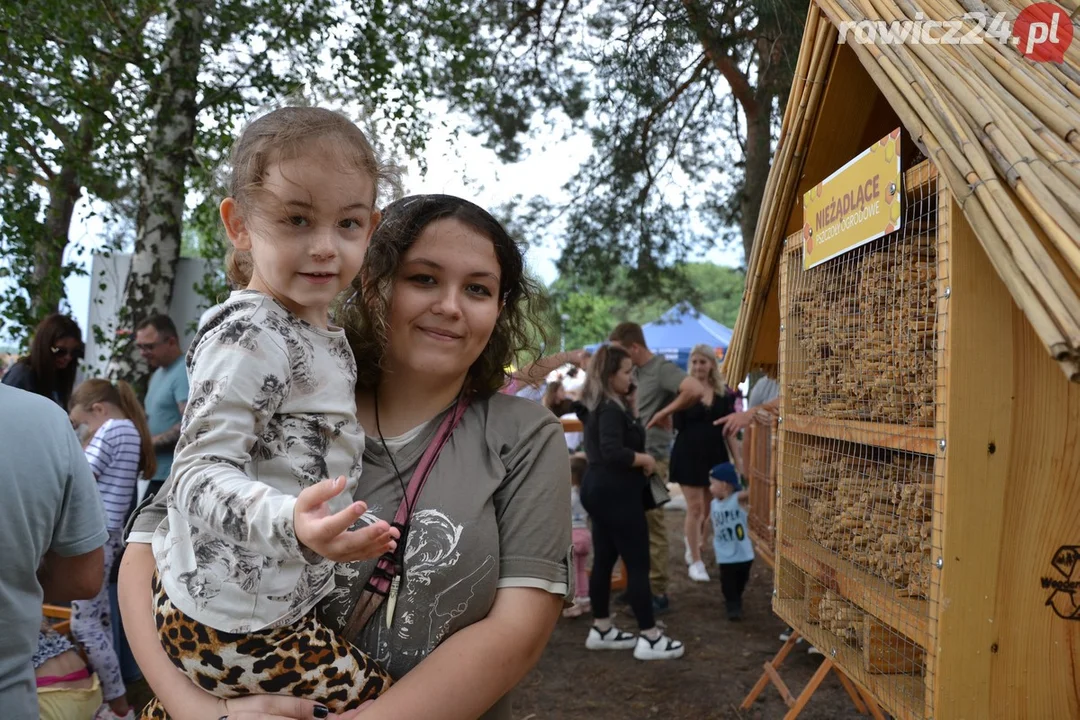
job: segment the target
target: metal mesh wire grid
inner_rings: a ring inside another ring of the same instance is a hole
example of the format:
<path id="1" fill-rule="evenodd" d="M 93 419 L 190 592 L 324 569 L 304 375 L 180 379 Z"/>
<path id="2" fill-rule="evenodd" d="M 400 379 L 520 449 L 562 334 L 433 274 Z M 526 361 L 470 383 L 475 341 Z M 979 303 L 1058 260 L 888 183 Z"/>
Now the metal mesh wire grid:
<path id="1" fill-rule="evenodd" d="M 787 239 L 781 270 L 781 370 L 782 399 L 778 454 L 776 611 L 897 718 L 927 718 L 933 680 L 932 605 L 937 584 L 935 518 L 943 482 L 940 439 L 943 435 L 942 353 L 947 323 L 947 213 L 933 166 L 924 163 L 906 172 L 904 220 L 900 230 L 804 271 L 799 233 Z"/>
<path id="2" fill-rule="evenodd" d="M 775 418 L 765 413 L 765 417 L 755 417 L 745 432 L 742 447 L 743 466 L 742 471 L 748 483 L 750 494 L 750 505 L 748 511 L 748 524 L 751 532 L 758 544 L 758 549 L 768 552 L 771 558 L 775 553 L 775 492 L 776 458 L 775 447 L 777 439 Z"/>

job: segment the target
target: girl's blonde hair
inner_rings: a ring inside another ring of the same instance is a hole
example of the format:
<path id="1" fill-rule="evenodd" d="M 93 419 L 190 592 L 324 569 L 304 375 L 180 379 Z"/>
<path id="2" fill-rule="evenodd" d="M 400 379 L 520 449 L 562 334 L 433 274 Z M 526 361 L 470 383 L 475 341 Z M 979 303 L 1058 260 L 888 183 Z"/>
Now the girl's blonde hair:
<path id="1" fill-rule="evenodd" d="M 386 190 L 397 190 L 400 186 L 400 168 L 382 162 L 367 137 L 353 122 L 343 115 L 325 108 L 288 106 L 276 109 L 254 120 L 244 129 L 232 148 L 227 185 L 227 194 L 236 200 L 243 215 L 247 215 L 267 173 L 273 164 L 298 158 L 310 150 L 313 143 L 331 143 L 334 157 L 341 167 L 362 172 L 372 179 L 374 187 L 371 208 L 377 209 L 381 185 Z M 251 282 L 252 262 L 250 252 L 230 248 L 226 257 L 227 278 L 234 287 L 245 287 Z"/>
<path id="2" fill-rule="evenodd" d="M 710 367 L 707 379 L 708 383 L 717 394 L 723 395 L 727 391 L 725 378 L 719 368 L 715 354 L 715 349 L 705 344 L 700 344 L 693 347 L 690 354 L 691 359 L 695 354 L 705 358 L 710 362 Z"/>
<path id="3" fill-rule="evenodd" d="M 121 380 L 114 384 L 104 379 L 91 379 L 83 382 L 72 392 L 69 408 L 81 407 L 87 409 L 97 403 L 109 403 L 119 408 L 128 420 L 132 421 L 140 435 L 140 466 L 144 479 L 151 479 L 157 470 L 156 457 L 146 415 L 137 397 L 129 384 Z"/>

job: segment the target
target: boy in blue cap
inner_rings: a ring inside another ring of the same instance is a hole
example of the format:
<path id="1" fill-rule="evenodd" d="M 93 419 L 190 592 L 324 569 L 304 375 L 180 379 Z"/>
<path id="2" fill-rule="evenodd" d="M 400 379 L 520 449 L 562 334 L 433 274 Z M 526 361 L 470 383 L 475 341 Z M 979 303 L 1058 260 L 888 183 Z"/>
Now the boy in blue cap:
<path id="1" fill-rule="evenodd" d="M 710 491 L 714 498 L 711 502 L 710 511 L 714 532 L 714 548 L 719 570 L 721 587 L 726 603 L 728 619 L 732 621 L 741 621 L 742 603 L 742 594 L 748 581 L 754 554 L 753 546 L 747 532 L 747 514 L 744 506 L 748 500 L 748 491 L 744 490 L 732 462 L 715 465 L 710 472 Z"/>

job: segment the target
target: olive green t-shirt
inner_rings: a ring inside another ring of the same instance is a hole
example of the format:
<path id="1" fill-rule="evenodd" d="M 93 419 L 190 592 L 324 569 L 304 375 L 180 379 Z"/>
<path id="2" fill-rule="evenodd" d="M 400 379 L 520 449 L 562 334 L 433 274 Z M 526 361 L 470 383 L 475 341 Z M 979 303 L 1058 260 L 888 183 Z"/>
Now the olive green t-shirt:
<path id="1" fill-rule="evenodd" d="M 659 355 L 653 355 L 648 362 L 637 368 L 636 375 L 639 418 L 643 425 L 647 425 L 654 414 L 674 400 L 679 392 L 679 385 L 687 375 L 676 364 Z M 669 457 L 672 435 L 671 431 L 658 427 L 647 429 L 646 436 L 646 452 L 656 458 L 665 459 Z"/>
<path id="2" fill-rule="evenodd" d="M 487 616 L 499 587 L 533 587 L 571 598 L 569 459 L 560 423 L 545 407 L 524 399 L 498 394 L 472 403 L 441 452 L 414 509 L 405 554 L 405 570 L 391 627 L 385 627 L 386 602 L 353 643 L 385 666 L 396 679 L 402 677 L 450 635 Z M 401 477 L 400 483 L 377 437 L 367 437 L 362 473 L 355 497 L 368 503 L 369 511 L 361 521 L 392 520 L 413 471 L 442 419 L 440 414 L 400 447 L 389 447 Z M 335 590 L 318 606 L 321 620 L 338 631 L 347 624 L 350 611 L 370 574 L 374 561 L 337 565 Z M 131 524 L 130 542 L 147 542 L 163 518 L 167 484 L 154 503 L 141 509 Z M 483 716 L 483 720 L 510 720 L 510 696 L 502 698 Z"/>

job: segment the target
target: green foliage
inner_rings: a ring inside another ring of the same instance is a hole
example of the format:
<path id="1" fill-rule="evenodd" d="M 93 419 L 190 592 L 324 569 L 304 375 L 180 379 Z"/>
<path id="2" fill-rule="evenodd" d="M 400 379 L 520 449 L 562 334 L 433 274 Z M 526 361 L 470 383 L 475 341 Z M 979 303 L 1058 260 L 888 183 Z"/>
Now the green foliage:
<path id="1" fill-rule="evenodd" d="M 31 328 L 46 314 L 61 309 L 64 280 L 79 269 L 67 249 L 67 233 L 76 204 L 86 191 L 110 202 L 126 193 L 122 179 L 131 177 L 131 139 L 127 126 L 133 95 L 117 81 L 129 60 L 141 53 L 141 36 L 121 33 L 110 17 L 130 20 L 146 16 L 146 4 L 135 0 L 113 3 L 78 3 L 63 6 L 48 0 L 27 0 L 0 6 L 0 103 L 5 109 L 0 115 L 0 271 L 9 282 L 0 294 L 0 330 L 24 343 Z"/>
<path id="2" fill-rule="evenodd" d="M 613 314 L 618 302 L 612 298 L 590 292 L 573 292 L 565 295 L 558 306 L 560 323 L 565 347 L 569 349 L 579 348 L 605 339 L 613 327 Z"/>
<path id="3" fill-rule="evenodd" d="M 558 268 L 600 286 L 614 281 L 619 267 L 635 279 L 626 289 L 630 297 L 662 297 L 669 303 L 694 291 L 684 274 L 671 271 L 697 252 L 739 242 L 748 250 L 770 160 L 770 124 L 779 116 L 796 61 L 807 0 L 728 0 L 716 4 L 692 0 L 558 0 L 533 3 L 481 3 L 466 9 L 486 49 L 484 73 L 463 84 L 448 81 L 439 86 L 455 107 L 469 112 L 477 123 L 473 129 L 507 161 L 521 157 L 524 139 L 558 121 L 589 134 L 594 152 L 567 184 L 565 201 L 533 197 L 519 207 L 523 222 L 538 233 L 562 235 L 565 247 Z"/>
<path id="4" fill-rule="evenodd" d="M 78 268 L 68 237 L 74 205 L 84 197 L 106 202 L 110 214 L 131 225 L 137 213 L 145 217 L 145 193 L 138 193 L 136 179 L 148 165 L 144 152 L 155 128 L 173 118 L 158 111 L 172 91 L 162 73 L 169 51 L 170 14 L 191 11 L 191 3 L 124 0 L 68 4 L 53 0 L 22 0 L 0 6 L 0 100 L 5 110 L 0 116 L 0 279 L 8 280 L 0 290 L 0 330 L 23 339 L 41 316 L 58 308 L 64 294 L 63 280 Z M 385 154 L 416 153 L 422 148 L 431 120 L 416 110 L 429 94 L 433 67 L 466 79 L 475 56 L 469 48 L 472 36 L 458 12 L 425 13 L 425 3 L 387 3 L 376 0 L 201 0 L 208 9 L 199 44 L 202 55 L 197 67 L 197 133 L 184 147 L 170 147 L 180 176 L 165 181 L 185 194 L 220 199 L 219 173 L 237 130 L 253 112 L 292 102 L 317 102 L 350 109 L 372 132 Z M 411 26 L 419 18 L 442 29 L 443 39 L 431 49 Z M 204 227 L 196 228 L 198 253 L 209 256 L 216 248 Z M 216 296 L 222 285 L 218 276 L 208 278 L 203 291 Z M 187 221 L 206 226 L 197 211 L 189 209 Z"/>
<path id="5" fill-rule="evenodd" d="M 603 341 L 618 322 L 633 321 L 643 325 L 656 320 L 674 304 L 665 297 L 667 291 L 663 288 L 658 295 L 648 296 L 626 292 L 633 277 L 625 267 L 614 272 L 614 281 L 606 286 L 597 286 L 566 275 L 560 276 L 549 288 L 555 305 L 550 326 L 563 328 L 567 348 L 573 348 Z M 686 283 L 694 288 L 694 296 L 679 298 L 692 304 L 701 312 L 729 327 L 734 327 L 741 301 L 745 277 L 743 270 L 702 262 L 691 262 L 673 268 L 682 275 L 675 283 L 679 285 Z"/>

